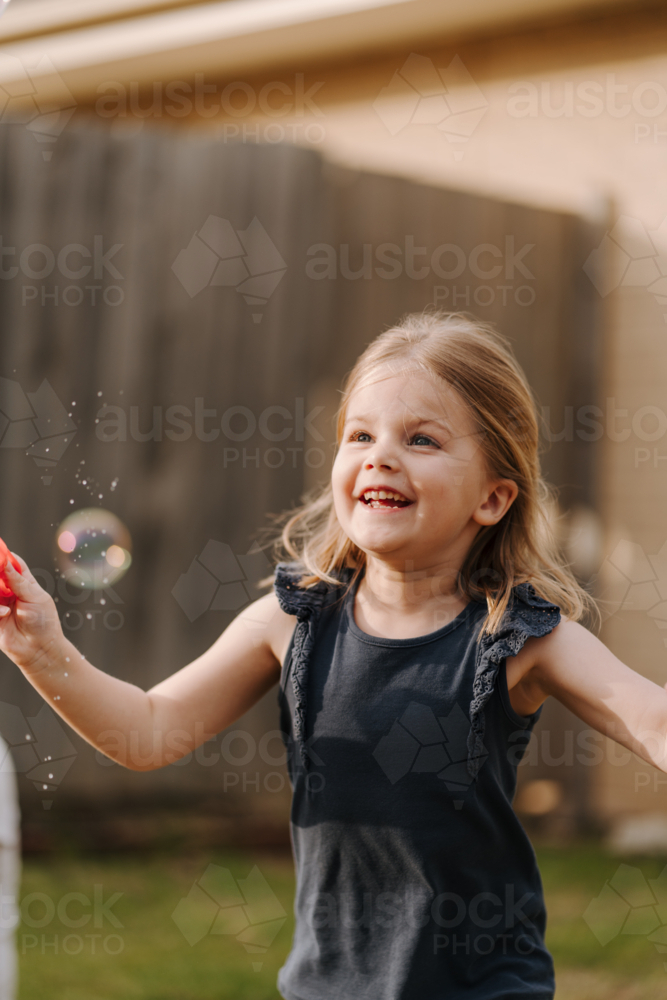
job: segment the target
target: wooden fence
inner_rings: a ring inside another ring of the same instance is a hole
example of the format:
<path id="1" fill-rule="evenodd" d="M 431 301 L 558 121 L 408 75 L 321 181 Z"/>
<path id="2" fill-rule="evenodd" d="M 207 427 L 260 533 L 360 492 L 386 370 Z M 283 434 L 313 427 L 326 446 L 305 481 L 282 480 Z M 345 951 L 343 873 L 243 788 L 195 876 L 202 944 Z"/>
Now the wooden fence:
<path id="1" fill-rule="evenodd" d="M 95 665 L 147 688 L 207 649 L 239 607 L 257 594 L 253 584 L 266 567 L 249 549 L 268 512 L 281 512 L 329 471 L 337 388 L 365 344 L 404 313 L 433 305 L 472 312 L 509 336 L 555 431 L 562 431 L 568 408 L 595 402 L 599 320 L 594 291 L 581 266 L 601 236 L 594 225 L 576 217 L 335 167 L 311 151 L 289 146 L 227 145 L 205 137 L 145 132 L 122 138 L 96 127 L 65 130 L 48 163 L 27 129 L 13 125 L 0 128 L 0 358 L 1 462 L 0 532 L 54 588 L 54 531 L 65 516 L 85 506 L 109 508 L 127 524 L 134 542 L 132 570 L 108 593 L 96 596 L 60 587 L 59 600 L 67 633 Z M 0 668 L 5 716 L 0 725 L 20 764 L 24 810 L 39 802 L 98 801 L 224 796 L 237 810 L 284 816 L 288 791 L 278 792 L 277 743 L 260 753 L 258 740 L 277 725 L 274 691 L 236 725 L 257 744 L 246 765 L 249 743 L 210 741 L 199 760 L 140 775 L 102 762 L 75 734 L 54 728 L 41 744 L 61 764 L 62 778 L 44 786 L 21 737 L 22 720 L 37 719 L 42 702 L 7 660 Z M 543 455 L 547 476 L 561 488 L 563 505 L 595 502 L 594 446 L 567 434 Z M 36 427 L 30 447 L 16 446 L 19 421 Z M 565 709 L 545 708 L 543 724 L 562 727 Z M 581 775 L 561 777 L 583 802 Z"/>

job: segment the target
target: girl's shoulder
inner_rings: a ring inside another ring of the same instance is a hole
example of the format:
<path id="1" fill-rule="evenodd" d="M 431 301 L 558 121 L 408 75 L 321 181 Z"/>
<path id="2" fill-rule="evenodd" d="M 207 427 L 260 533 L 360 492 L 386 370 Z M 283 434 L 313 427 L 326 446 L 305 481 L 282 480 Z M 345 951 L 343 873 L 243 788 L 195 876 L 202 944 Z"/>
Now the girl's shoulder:
<path id="1" fill-rule="evenodd" d="M 516 655 L 530 637 L 540 638 L 551 632 L 561 622 L 561 610 L 559 606 L 540 596 L 530 582 L 522 582 L 512 587 L 512 596 L 499 627 L 492 633 L 485 634 L 481 643 L 486 650 L 493 651 L 493 658 Z"/>
<path id="2" fill-rule="evenodd" d="M 304 566 L 299 562 L 277 563 L 274 579 L 274 590 L 281 608 L 285 613 L 299 617 L 311 617 L 318 612 L 332 595 L 337 594 L 348 585 L 353 574 L 352 569 L 344 569 L 338 572 L 339 582 L 334 585 L 322 580 L 307 587 L 300 586 L 300 582 L 307 572 Z"/>

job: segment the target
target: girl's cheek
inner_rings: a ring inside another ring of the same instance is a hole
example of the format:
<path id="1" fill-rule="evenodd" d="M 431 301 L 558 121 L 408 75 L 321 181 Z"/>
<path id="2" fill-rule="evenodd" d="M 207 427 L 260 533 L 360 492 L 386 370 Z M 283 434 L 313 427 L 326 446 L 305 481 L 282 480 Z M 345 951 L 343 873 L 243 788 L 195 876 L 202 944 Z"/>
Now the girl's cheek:
<path id="1" fill-rule="evenodd" d="M 344 471 L 341 467 L 334 464 L 331 477 L 331 484 L 334 506 L 338 515 L 342 513 L 345 506 L 348 495 L 351 491 L 353 484 L 348 484 Z"/>

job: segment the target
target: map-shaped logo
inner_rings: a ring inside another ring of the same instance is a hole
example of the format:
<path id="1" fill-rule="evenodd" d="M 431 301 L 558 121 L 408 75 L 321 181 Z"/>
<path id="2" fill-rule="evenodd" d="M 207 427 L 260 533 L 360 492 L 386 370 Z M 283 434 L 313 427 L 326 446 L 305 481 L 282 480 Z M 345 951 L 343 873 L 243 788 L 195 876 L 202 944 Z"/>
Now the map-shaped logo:
<path id="1" fill-rule="evenodd" d="M 40 55 L 31 62 L 6 53 L 0 53 L 0 80 L 7 79 L 12 82 L 0 86 L 0 123 L 13 122 L 25 125 L 38 142 L 48 147 L 53 145 L 74 113 L 77 103 L 47 55 Z M 44 148 L 42 152 L 43 159 L 47 161 L 52 158 L 52 148 Z M 44 82 L 48 77 L 48 87 Z"/>
<path id="2" fill-rule="evenodd" d="M 180 900 L 172 914 L 172 918 L 190 946 L 194 946 L 208 935 L 233 935 L 249 954 L 265 954 L 286 922 L 286 912 L 265 878 L 255 865 L 246 878 L 236 880 L 228 869 L 211 863 L 200 879 L 194 883 L 187 896 Z M 260 971 L 262 962 L 253 962 L 254 971 Z"/>
<path id="3" fill-rule="evenodd" d="M 612 553 L 600 568 L 597 597 L 602 617 L 606 619 L 618 611 L 643 611 L 654 620 L 658 628 L 664 629 L 667 625 L 667 541 L 655 555 L 647 555 L 639 544 L 623 539 L 617 544 Z"/>
<path id="4" fill-rule="evenodd" d="M 18 707 L 8 703 L 0 702 L 0 734 L 11 749 L 0 764 L 0 768 L 12 768 L 30 780 L 39 792 L 50 794 L 55 792 L 75 760 L 76 751 L 55 713 L 46 705 L 42 706 L 36 716 L 26 718 Z M 45 809 L 51 808 L 52 798 L 42 798 L 42 804 Z M 10 753 L 12 760 L 7 759 Z"/>
<path id="5" fill-rule="evenodd" d="M 607 881 L 598 896 L 590 902 L 583 915 L 583 919 L 603 947 L 620 934 L 644 936 L 655 945 L 658 952 L 667 953 L 667 865 L 656 878 L 646 878 L 640 869 L 623 863 L 618 868 L 613 877 Z M 663 963 L 663 967 L 667 972 L 667 963 Z"/>
<path id="6" fill-rule="evenodd" d="M 437 68 L 430 58 L 412 53 L 379 95 L 372 107 L 393 137 L 409 125 L 427 125 L 435 127 L 451 143 L 461 144 L 467 142 L 488 108 L 488 102 L 457 54 L 447 68 Z M 463 157 L 463 151 L 459 149 L 453 154 L 458 161 Z"/>
<path id="7" fill-rule="evenodd" d="M 33 459 L 38 467 L 54 468 L 74 437 L 76 426 L 49 383 L 45 379 L 35 392 L 25 393 L 18 382 L 0 377 L 0 449 L 22 449 Z M 52 476 L 46 474 L 41 477 L 45 485 L 51 484 Z"/>
<path id="8" fill-rule="evenodd" d="M 605 297 L 619 287 L 642 287 L 654 295 L 659 305 L 667 306 L 667 217 L 656 230 L 648 231 L 640 220 L 629 216 L 621 215 L 611 231 L 605 234 L 599 246 L 589 254 L 583 269 L 601 296 Z M 667 313 L 662 316 L 667 322 Z"/>
<path id="9" fill-rule="evenodd" d="M 274 292 L 286 271 L 287 264 L 264 228 L 255 216 L 246 230 L 235 230 L 229 221 L 210 214 L 203 226 L 192 238 L 187 248 L 181 250 L 173 264 L 172 269 L 190 297 L 194 297 L 207 287 L 233 287 L 251 307 L 263 306 Z M 258 323 L 262 318 L 262 312 L 252 312 L 253 320 Z"/>
<path id="10" fill-rule="evenodd" d="M 411 701 L 403 714 L 393 724 L 390 730 L 379 742 L 372 754 L 391 783 L 395 784 L 409 773 L 432 773 L 442 780 L 450 791 L 464 793 L 473 780 L 467 770 L 467 740 L 470 729 L 470 722 L 462 708 L 456 703 L 447 715 L 437 718 L 430 707 Z M 481 762 L 489 755 L 485 748 Z"/>
<path id="11" fill-rule="evenodd" d="M 215 540 L 209 540 L 198 557 L 194 558 L 187 572 L 181 575 L 172 590 L 172 594 L 191 623 L 209 610 L 236 611 L 257 598 L 254 588 L 254 582 L 271 573 L 270 563 L 261 549 L 253 547 L 244 555 L 235 555 L 229 545 Z"/>

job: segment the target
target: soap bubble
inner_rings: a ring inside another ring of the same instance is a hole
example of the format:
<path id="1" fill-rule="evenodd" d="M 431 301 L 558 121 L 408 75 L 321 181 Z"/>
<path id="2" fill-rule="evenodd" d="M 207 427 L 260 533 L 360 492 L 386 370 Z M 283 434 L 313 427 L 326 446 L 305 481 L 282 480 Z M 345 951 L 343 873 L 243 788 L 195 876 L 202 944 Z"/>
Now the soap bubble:
<path id="1" fill-rule="evenodd" d="M 10 0 L 3 0 L 0 4 L 0 16 L 8 6 Z"/>
<path id="2" fill-rule="evenodd" d="M 56 531 L 56 550 L 60 570 L 67 581 L 84 589 L 101 589 L 118 581 L 126 572 L 131 564 L 131 542 L 129 531 L 115 514 L 100 508 L 86 508 L 74 512 L 64 519 Z"/>

